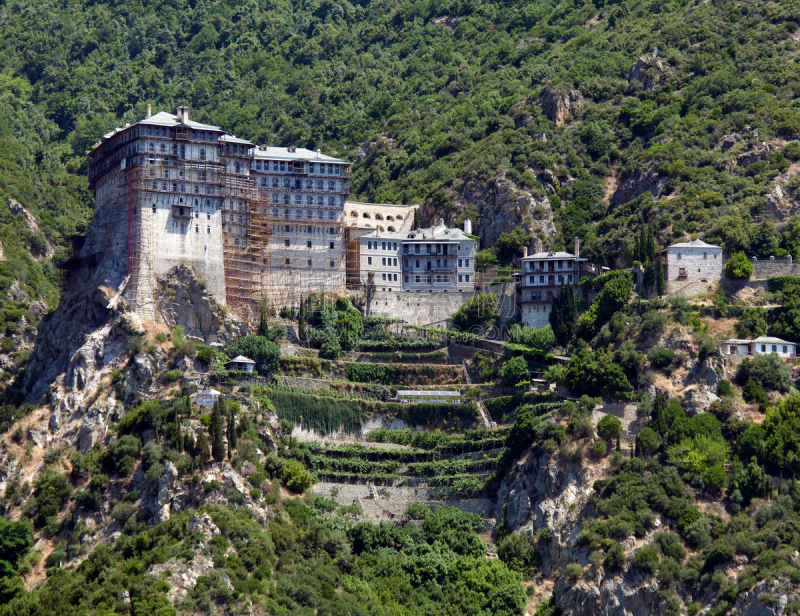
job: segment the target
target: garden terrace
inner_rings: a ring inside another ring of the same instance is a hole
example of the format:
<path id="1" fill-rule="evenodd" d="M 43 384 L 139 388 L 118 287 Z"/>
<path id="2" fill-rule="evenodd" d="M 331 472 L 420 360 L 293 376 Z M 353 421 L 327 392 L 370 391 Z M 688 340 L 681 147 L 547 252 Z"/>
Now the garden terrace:
<path id="1" fill-rule="evenodd" d="M 391 384 L 401 386 L 440 385 L 452 383 L 459 384 L 465 382 L 463 368 L 459 366 L 436 364 L 403 364 L 399 363 L 385 364 L 338 362 L 313 358 L 281 357 L 279 363 L 280 371 L 287 376 L 302 377 L 344 379 L 354 382 Z"/>

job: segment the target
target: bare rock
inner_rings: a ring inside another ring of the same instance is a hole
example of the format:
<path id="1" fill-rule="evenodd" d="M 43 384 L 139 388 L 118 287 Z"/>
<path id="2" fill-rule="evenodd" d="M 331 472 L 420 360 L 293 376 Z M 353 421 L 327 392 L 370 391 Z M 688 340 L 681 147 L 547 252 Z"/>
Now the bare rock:
<path id="1" fill-rule="evenodd" d="M 578 90 L 569 90 L 561 92 L 551 87 L 545 87 L 540 96 L 538 103 L 546 117 L 552 121 L 558 126 L 564 123 L 572 110 L 585 104 L 585 99 Z"/>
<path id="2" fill-rule="evenodd" d="M 174 489 L 175 481 L 178 477 L 178 472 L 172 461 L 166 461 L 165 469 L 158 483 L 158 491 L 156 503 L 156 519 L 158 522 L 170 519 L 170 507 L 174 494 Z"/>
<path id="3" fill-rule="evenodd" d="M 655 197 L 659 195 L 667 178 L 663 178 L 653 169 L 630 176 L 625 177 L 620 183 L 611 198 L 611 204 L 614 206 L 625 204 L 648 191 Z"/>
<path id="4" fill-rule="evenodd" d="M 664 63 L 654 53 L 639 57 L 631 71 L 630 80 L 636 80 L 643 84 L 644 88 L 650 91 L 654 90 L 662 78 L 666 70 Z"/>

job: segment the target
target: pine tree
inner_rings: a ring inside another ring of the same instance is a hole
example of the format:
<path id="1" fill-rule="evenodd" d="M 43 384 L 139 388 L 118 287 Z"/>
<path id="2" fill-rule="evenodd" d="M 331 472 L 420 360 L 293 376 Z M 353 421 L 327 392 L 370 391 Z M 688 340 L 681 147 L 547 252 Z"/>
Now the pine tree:
<path id="1" fill-rule="evenodd" d="M 222 461 L 225 456 L 225 447 L 223 435 L 224 426 L 223 415 L 223 402 L 220 400 L 215 403 L 212 411 L 210 429 L 210 434 L 212 443 L 211 448 L 211 454 L 216 461 Z"/>
<path id="2" fill-rule="evenodd" d="M 617 435 L 616 440 L 616 451 L 621 453 L 621 442 L 620 437 L 621 436 Z"/>
<path id="3" fill-rule="evenodd" d="M 194 445 L 194 452 L 195 456 L 199 457 L 204 461 L 208 460 L 210 454 L 209 443 L 204 430 L 200 429 L 196 442 Z"/>
<path id="4" fill-rule="evenodd" d="M 663 262 L 660 257 L 658 261 L 657 272 L 657 294 L 660 296 L 664 295 L 665 291 L 665 279 L 664 275 Z"/>

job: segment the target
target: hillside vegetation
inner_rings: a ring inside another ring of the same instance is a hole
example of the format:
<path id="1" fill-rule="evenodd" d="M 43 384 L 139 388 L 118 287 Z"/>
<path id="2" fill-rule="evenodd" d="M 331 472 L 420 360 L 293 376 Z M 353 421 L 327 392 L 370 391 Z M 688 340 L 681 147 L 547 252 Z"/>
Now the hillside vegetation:
<path id="1" fill-rule="evenodd" d="M 662 241 L 706 230 L 730 250 L 749 249 L 755 231 L 747 224 L 751 215 L 766 212 L 769 182 L 800 156 L 800 149 L 779 147 L 736 160 L 737 155 L 773 140 L 800 137 L 800 117 L 795 99 L 800 83 L 796 63 L 799 2 L 668 2 L 632 0 L 616 3 L 374 1 L 193 3 L 179 1 L 126 4 L 10 1 L 4 4 L 0 62 L 4 106 L 3 191 L 51 214 L 45 225 L 57 236 L 79 229 L 88 212 L 83 180 L 85 151 L 108 129 L 143 117 L 146 102 L 171 111 L 177 104 L 190 104 L 194 119 L 207 121 L 260 143 L 321 147 L 357 161 L 352 190 L 359 199 L 389 202 L 426 202 L 426 212 L 459 221 L 468 215 L 479 220 L 478 231 L 493 221 L 480 219 L 485 205 L 462 195 L 466 183 L 483 184 L 503 175 L 554 211 L 561 238 L 583 237 L 583 255 L 605 261 L 622 256 L 641 222 L 653 222 Z M 792 241 L 765 227 L 756 250 L 796 249 Z M 26 165 L 15 162 L 15 150 L 31 152 Z M 542 205 L 529 216 L 547 216 Z"/>

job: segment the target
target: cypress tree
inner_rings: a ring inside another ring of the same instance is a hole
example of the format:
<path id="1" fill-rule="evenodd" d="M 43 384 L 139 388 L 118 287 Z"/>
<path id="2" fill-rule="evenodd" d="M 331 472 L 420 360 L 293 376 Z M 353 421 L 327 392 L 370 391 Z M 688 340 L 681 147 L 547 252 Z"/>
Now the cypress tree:
<path id="1" fill-rule="evenodd" d="M 554 335 L 560 346 L 565 347 L 574 334 L 575 324 L 577 317 L 577 308 L 575 300 L 574 291 L 571 285 L 563 285 L 553 299 L 552 307 L 549 317 L 549 322 L 552 327 Z"/>
<path id="2" fill-rule="evenodd" d="M 194 452 L 197 457 L 204 461 L 209 459 L 210 454 L 209 443 L 204 430 L 200 429 L 196 442 L 194 445 Z"/>
<path id="3" fill-rule="evenodd" d="M 263 337 L 268 337 L 269 331 L 269 324 L 264 303 L 263 302 L 260 304 L 259 311 L 260 316 L 259 325 L 259 335 Z"/>
<path id="4" fill-rule="evenodd" d="M 222 401 L 217 401 L 214 405 L 212 412 L 210 429 L 212 442 L 211 447 L 211 454 L 216 461 L 222 461 L 225 456 L 225 447 L 223 435 L 224 426 L 223 421 L 223 416 Z"/>
<path id="5" fill-rule="evenodd" d="M 234 412 L 232 408 L 229 411 L 227 429 L 227 435 L 228 439 L 229 447 L 236 450 L 237 444 L 237 437 L 235 421 Z"/>
<path id="6" fill-rule="evenodd" d="M 184 437 L 184 450 L 188 455 L 192 456 L 196 456 L 197 454 L 194 438 L 190 432 L 187 432 Z"/>
<path id="7" fill-rule="evenodd" d="M 634 260 L 643 263 L 645 259 L 644 258 L 644 246 L 642 234 L 642 229 L 636 236 L 634 254 Z"/>
<path id="8" fill-rule="evenodd" d="M 620 435 L 618 434 L 616 438 L 616 451 L 621 453 L 621 444 Z"/>
<path id="9" fill-rule="evenodd" d="M 657 294 L 660 296 L 664 295 L 665 291 L 665 279 L 664 275 L 663 262 L 660 257 L 658 261 L 657 274 Z"/>
<path id="10" fill-rule="evenodd" d="M 652 225 L 648 225 L 647 228 L 647 258 L 652 261 L 655 257 L 656 247 L 654 232 Z"/>

